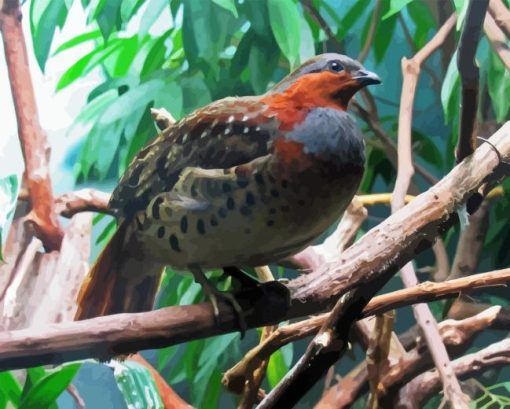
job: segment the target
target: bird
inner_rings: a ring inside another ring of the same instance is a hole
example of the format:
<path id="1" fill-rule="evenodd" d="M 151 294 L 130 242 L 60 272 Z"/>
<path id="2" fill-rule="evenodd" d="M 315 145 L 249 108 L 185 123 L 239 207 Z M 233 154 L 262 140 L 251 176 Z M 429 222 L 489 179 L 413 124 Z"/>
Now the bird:
<path id="1" fill-rule="evenodd" d="M 118 216 L 118 228 L 97 259 L 80 288 L 77 304 L 76 320 L 125 312 L 140 312 L 152 309 L 163 270 L 167 265 L 176 271 L 191 273 L 209 297 L 216 318 L 219 314 L 218 300 L 226 301 L 239 313 L 234 295 L 217 289 L 203 272 L 221 269 L 248 286 L 249 280 L 243 279 L 242 269 L 274 263 L 299 252 L 319 237 L 340 218 L 359 187 L 365 168 L 364 142 L 362 133 L 347 111 L 349 103 L 354 94 L 368 85 L 382 83 L 378 75 L 367 70 L 357 61 L 341 54 L 325 53 L 309 59 L 262 95 L 224 98 L 196 110 L 165 129 L 137 153 L 110 198 L 109 206 Z"/>

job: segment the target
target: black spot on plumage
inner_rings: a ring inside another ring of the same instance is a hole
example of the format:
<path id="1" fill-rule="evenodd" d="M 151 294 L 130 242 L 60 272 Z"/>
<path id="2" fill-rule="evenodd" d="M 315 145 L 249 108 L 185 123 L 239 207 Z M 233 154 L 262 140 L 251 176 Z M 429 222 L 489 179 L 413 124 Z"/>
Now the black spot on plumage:
<path id="1" fill-rule="evenodd" d="M 280 208 L 282 212 L 286 212 L 290 211 L 290 206 L 286 205 L 281 206 Z"/>
<path id="2" fill-rule="evenodd" d="M 297 201 L 298 205 L 303 206 L 305 205 L 305 201 L 301 199 Z"/>
<path id="3" fill-rule="evenodd" d="M 269 213 L 271 214 L 275 214 L 276 213 L 276 209 L 274 208 L 270 208 Z"/>
<path id="4" fill-rule="evenodd" d="M 169 238 L 169 242 L 172 249 L 177 252 L 180 252 L 181 250 L 179 246 L 179 242 L 175 234 L 171 234 Z"/>
<path id="5" fill-rule="evenodd" d="M 219 208 L 218 213 L 221 218 L 225 218 L 227 215 L 226 209 L 222 207 L 220 207 L 220 210 Z"/>
<path id="6" fill-rule="evenodd" d="M 268 174 L 268 179 L 270 182 L 270 183 L 274 184 L 276 183 L 276 179 L 270 174 Z"/>
<path id="7" fill-rule="evenodd" d="M 161 155 L 156 162 L 156 169 L 157 173 L 160 177 L 161 178 L 165 178 L 167 173 L 166 168 L 167 159 L 166 155 Z"/>
<path id="8" fill-rule="evenodd" d="M 240 188 L 244 188 L 248 186 L 249 185 L 249 181 L 245 180 L 243 180 L 239 179 L 238 181 L 237 179 L 237 184 L 239 187 Z"/>
<path id="9" fill-rule="evenodd" d="M 231 191 L 231 187 L 229 183 L 225 182 L 222 184 L 222 188 L 223 192 L 227 193 Z"/>
<path id="10" fill-rule="evenodd" d="M 246 204 L 250 206 L 253 206 L 255 203 L 255 197 L 253 193 L 251 192 L 247 192 L 246 195 Z"/>
<path id="11" fill-rule="evenodd" d="M 160 210 L 159 208 L 160 206 L 163 202 L 163 198 L 161 197 L 157 197 L 154 202 L 152 206 L 152 215 L 154 219 L 159 220 L 160 216 Z"/>
<path id="12" fill-rule="evenodd" d="M 213 215 L 212 217 L 211 215 L 210 222 L 211 226 L 216 226 L 218 225 L 218 221 L 216 217 Z"/>
<path id="13" fill-rule="evenodd" d="M 181 219 L 180 224 L 180 228 L 182 233 L 186 233 L 188 228 L 188 223 L 187 216 L 183 216 Z"/>
<path id="14" fill-rule="evenodd" d="M 279 197 L 280 194 L 278 190 L 274 189 L 272 189 L 270 193 L 272 194 L 270 195 L 276 198 Z"/>
<path id="15" fill-rule="evenodd" d="M 226 202 L 226 205 L 227 209 L 232 210 L 234 209 L 235 205 L 234 199 L 231 197 L 229 197 Z"/>
<path id="16" fill-rule="evenodd" d="M 272 220 L 268 220 L 266 223 L 268 227 L 269 227 L 273 226 L 275 222 Z"/>
<path id="17" fill-rule="evenodd" d="M 288 186 L 288 181 L 286 180 L 282 180 L 281 184 L 282 188 L 286 189 Z"/>
<path id="18" fill-rule="evenodd" d="M 205 225 L 203 220 L 202 219 L 198 219 L 197 224 L 197 231 L 201 234 L 205 234 Z"/>
<path id="19" fill-rule="evenodd" d="M 158 238 L 163 238 L 165 234 L 165 228 L 164 226 L 160 226 L 157 231 L 157 234 Z"/>
<path id="20" fill-rule="evenodd" d="M 248 216 L 252 214 L 251 208 L 250 210 L 249 208 L 245 206 L 241 206 L 240 211 L 241 214 L 245 216 Z"/>
<path id="21" fill-rule="evenodd" d="M 136 166 L 127 181 L 129 187 L 137 187 L 138 185 L 140 176 L 145 167 L 145 165 L 139 165 L 137 166 Z"/>
<path id="22" fill-rule="evenodd" d="M 256 173 L 254 177 L 255 177 L 255 180 L 258 185 L 263 186 L 265 185 L 265 182 L 263 177 L 262 174 L 258 173 Z"/>

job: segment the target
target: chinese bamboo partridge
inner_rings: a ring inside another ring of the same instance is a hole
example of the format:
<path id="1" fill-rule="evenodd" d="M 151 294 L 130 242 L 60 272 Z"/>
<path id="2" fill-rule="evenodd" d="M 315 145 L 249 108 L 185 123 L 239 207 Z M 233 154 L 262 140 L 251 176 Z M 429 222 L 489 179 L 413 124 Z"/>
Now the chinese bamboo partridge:
<path id="1" fill-rule="evenodd" d="M 119 212 L 119 228 L 94 265 L 80 292 L 77 319 L 122 312 L 144 311 L 152 308 L 163 266 L 167 265 L 176 270 L 190 271 L 210 296 L 217 314 L 216 297 L 232 297 L 217 291 L 205 278 L 203 270 L 259 266 L 280 260 L 300 251 L 320 235 L 339 218 L 358 188 L 364 169 L 364 144 L 362 136 L 354 121 L 346 112 L 349 101 L 356 92 L 367 85 L 380 83 L 378 76 L 366 70 L 356 61 L 340 54 L 324 54 L 310 59 L 262 96 L 224 98 L 195 111 L 165 130 L 137 154 L 112 195 L 110 206 Z"/>

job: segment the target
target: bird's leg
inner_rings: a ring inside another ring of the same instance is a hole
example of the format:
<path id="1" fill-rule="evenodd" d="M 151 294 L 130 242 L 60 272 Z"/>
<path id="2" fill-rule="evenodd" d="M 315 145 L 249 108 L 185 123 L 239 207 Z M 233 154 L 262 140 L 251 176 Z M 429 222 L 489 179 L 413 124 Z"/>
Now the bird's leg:
<path id="1" fill-rule="evenodd" d="M 242 339 L 247 328 L 247 326 L 243 311 L 236 299 L 232 294 L 218 290 L 210 281 L 199 267 L 194 266 L 189 268 L 194 277 L 195 281 L 201 285 L 204 292 L 209 299 L 212 305 L 216 324 L 220 324 L 219 317 L 219 311 L 218 300 L 220 299 L 231 305 L 235 313 L 240 329 Z"/>
<path id="2" fill-rule="evenodd" d="M 233 285 L 235 292 L 243 289 L 256 287 L 260 285 L 260 282 L 255 278 L 238 268 L 233 266 L 223 267 L 223 275 L 230 276 L 237 285 Z"/>

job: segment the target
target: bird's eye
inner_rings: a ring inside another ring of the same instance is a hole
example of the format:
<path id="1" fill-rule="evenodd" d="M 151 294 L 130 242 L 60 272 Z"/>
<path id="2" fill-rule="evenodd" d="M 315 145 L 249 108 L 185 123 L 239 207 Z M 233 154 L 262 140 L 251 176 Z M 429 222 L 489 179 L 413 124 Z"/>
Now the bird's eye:
<path id="1" fill-rule="evenodd" d="M 340 72 L 344 70 L 344 68 L 341 64 L 340 62 L 336 61 L 331 61 L 329 65 L 329 69 L 334 72 Z"/>

